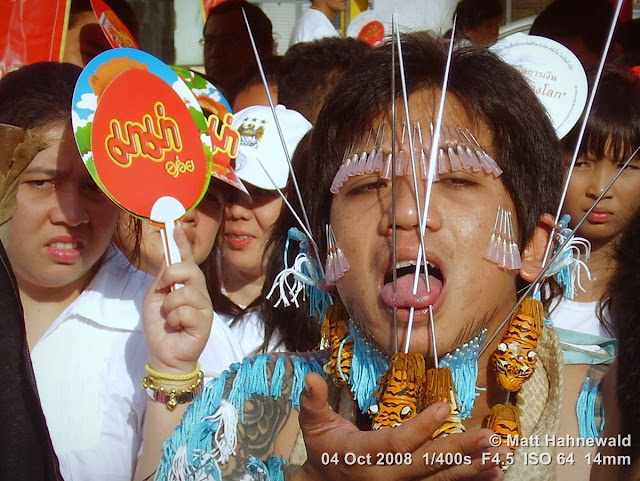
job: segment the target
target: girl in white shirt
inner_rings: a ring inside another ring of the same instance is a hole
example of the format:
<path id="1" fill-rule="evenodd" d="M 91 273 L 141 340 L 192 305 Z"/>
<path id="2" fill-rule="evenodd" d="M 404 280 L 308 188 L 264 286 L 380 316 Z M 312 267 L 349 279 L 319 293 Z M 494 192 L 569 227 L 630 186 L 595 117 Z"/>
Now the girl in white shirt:
<path id="1" fill-rule="evenodd" d="M 285 206 L 278 190 L 285 191 L 289 177 L 289 167 L 272 110 L 266 106 L 250 106 L 234 114 L 234 126 L 240 133 L 240 144 L 236 161 L 236 172 L 249 191 L 250 197 L 239 195 L 224 205 L 224 222 L 220 231 L 214 251 L 204 264 L 203 269 L 208 280 L 209 290 L 216 311 L 231 330 L 242 350 L 244 357 L 260 352 L 267 352 L 302 349 L 317 342 L 317 337 L 310 326 L 302 336 L 308 344 L 304 345 L 292 340 L 292 333 L 304 323 L 288 328 L 285 323 L 278 325 L 264 321 L 262 307 L 265 300 L 264 288 L 269 289 L 273 281 L 272 277 L 267 276 L 266 265 L 270 250 L 268 243 L 273 227 Z M 293 156 L 298 144 L 312 126 L 300 113 L 278 105 L 275 109 L 289 156 Z"/>
<path id="2" fill-rule="evenodd" d="M 16 173 L 14 196 L 3 200 L 4 205 L 14 203 L 16 213 L 2 225 L 3 242 L 16 277 L 23 308 L 28 342 L 42 405 L 64 479 L 129 479 L 141 437 L 142 416 L 146 400 L 138 387 L 144 373 L 145 351 L 140 319 L 142 299 L 151 280 L 144 276 L 128 276 L 129 263 L 110 243 L 120 210 L 100 190 L 85 167 L 76 146 L 71 123 L 72 92 L 81 69 L 73 65 L 48 62 L 24 67 L 0 79 L 0 122 L 20 127 L 26 131 L 25 149 L 29 144 L 35 153 L 31 161 L 11 166 Z"/>
<path id="3" fill-rule="evenodd" d="M 570 227 L 574 228 L 614 176 L 625 161 L 640 144 L 640 80 L 636 75 L 609 66 L 603 72 L 570 182 L 563 212 L 571 216 Z M 636 157 L 615 182 L 578 230 L 577 235 L 587 239 L 591 245 L 591 253 L 589 259 L 584 259 L 590 271 L 590 278 L 583 274 L 580 279 L 583 289 L 577 288 L 575 298 L 553 302 L 550 316 L 556 327 L 599 337 L 612 337 L 605 300 L 607 284 L 615 269 L 613 253 L 621 235 L 629 220 L 640 207 L 640 160 Z M 580 124 L 561 141 L 567 150 L 567 163 L 571 160 L 577 141 Z"/>
<path id="4" fill-rule="evenodd" d="M 2 173 L 10 185 L 0 204 L 0 235 L 16 277 L 39 396 L 63 479 L 70 480 L 131 480 L 142 439 L 143 420 L 149 397 L 141 385 L 147 361 L 156 371 L 167 372 L 188 366 L 192 371 L 196 361 L 180 355 L 181 366 L 166 365 L 163 360 L 148 356 L 141 321 L 144 297 L 154 278 L 134 268 L 111 242 L 120 211 L 100 190 L 85 167 L 76 146 L 71 124 L 72 94 L 81 69 L 71 64 L 47 62 L 24 67 L 0 79 L 0 122 L 23 132 L 24 140 L 14 150 L 10 162 L 3 161 Z M 176 236 L 186 261 L 169 267 L 161 273 L 160 288 L 155 283 L 146 304 L 148 335 L 168 341 L 165 352 L 176 354 L 175 337 L 183 348 L 189 347 L 188 327 L 194 323 L 210 327 L 212 312 L 202 274 L 194 263 L 183 230 L 178 227 Z M 178 282 L 186 287 L 171 292 L 166 286 Z M 167 319 L 171 319 L 174 330 L 167 328 Z M 160 333 L 153 326 L 163 326 Z"/>

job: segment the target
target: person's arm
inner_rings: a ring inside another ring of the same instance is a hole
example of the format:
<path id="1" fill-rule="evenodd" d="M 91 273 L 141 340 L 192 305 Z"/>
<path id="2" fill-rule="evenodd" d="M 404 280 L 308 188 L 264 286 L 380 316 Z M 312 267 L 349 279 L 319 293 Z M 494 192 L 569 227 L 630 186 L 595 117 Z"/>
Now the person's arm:
<path id="1" fill-rule="evenodd" d="M 213 311 L 204 276 L 194 261 L 188 241 L 181 227 L 176 226 L 175 237 L 183 260 L 162 270 L 150 288 L 144 300 L 143 315 L 143 325 L 148 346 L 149 366 L 156 371 L 170 375 L 183 376 L 196 370 L 198 359 L 205 346 L 210 333 Z M 162 453 L 162 444 L 180 422 L 189 403 L 179 404 L 172 410 L 168 409 L 167 405 L 149 398 L 144 420 L 142 450 L 135 472 L 134 480 L 152 479 Z M 172 285 L 180 282 L 184 287 L 171 290 Z M 186 388 L 173 384 L 165 387 Z"/>
<path id="2" fill-rule="evenodd" d="M 180 404 L 173 411 L 169 411 L 164 404 L 154 401 L 150 399 L 147 405 L 143 429 L 143 439 L 142 452 L 138 460 L 135 472 L 134 481 L 150 480 L 154 477 L 156 469 L 160 460 L 162 452 L 162 446 L 164 442 L 171 434 L 177 425 L 179 425 L 186 410 L 189 404 Z"/>

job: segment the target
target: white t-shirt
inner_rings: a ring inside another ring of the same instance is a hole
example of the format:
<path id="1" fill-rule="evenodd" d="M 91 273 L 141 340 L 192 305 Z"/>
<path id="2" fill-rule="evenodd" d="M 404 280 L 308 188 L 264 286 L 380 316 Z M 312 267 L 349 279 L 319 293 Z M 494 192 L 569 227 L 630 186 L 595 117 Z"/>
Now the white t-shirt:
<path id="1" fill-rule="evenodd" d="M 148 357 L 141 321 L 142 303 L 153 277 L 132 267 L 120 251 L 112 245 L 108 250 L 106 260 L 89 285 L 52 324 L 35 346 L 31 354 L 38 389 L 54 448 L 60 461 L 61 474 L 66 481 L 108 481 L 131 481 L 142 440 L 142 423 L 148 400 L 147 392 L 141 386 Z M 235 337 L 221 319 L 214 314 L 210 337 L 199 361 L 207 381 L 218 376 L 232 364 L 242 359 L 243 352 Z"/>
<path id="2" fill-rule="evenodd" d="M 602 337 L 612 337 L 612 335 L 602 324 L 598 318 L 596 311 L 598 302 L 578 302 L 568 299 L 563 298 L 557 305 L 553 303 L 550 317 L 554 325 L 563 329 L 589 334 Z M 609 319 L 609 315 L 606 309 L 604 315 L 606 319 Z"/>
<path id="3" fill-rule="evenodd" d="M 310 7 L 299 17 L 294 26 L 290 38 L 289 47 L 300 42 L 308 42 L 327 37 L 338 37 L 339 33 L 325 14 Z"/>
<path id="4" fill-rule="evenodd" d="M 231 364 L 241 361 L 246 355 L 243 346 L 235 332 L 227 327 L 224 315 L 220 315 L 214 312 L 213 322 L 209 338 L 199 360 L 204 376 L 205 383 L 214 378 L 219 377 L 222 372 L 228 369 Z"/>
<path id="5" fill-rule="evenodd" d="M 571 332 L 565 333 L 558 331 L 566 363 L 573 363 L 594 362 L 591 358 L 587 359 L 582 355 L 575 355 L 574 350 L 592 352 L 599 356 L 613 356 L 613 352 L 607 352 L 597 341 L 580 336 L 580 334 L 586 334 L 603 338 L 612 338 L 612 335 L 600 321 L 597 315 L 598 302 L 578 302 L 563 298 L 560 302 L 555 301 L 552 305 L 557 307 L 551 310 L 550 318 L 554 326 Z M 606 308 L 603 314 L 606 320 L 610 319 L 608 311 Z"/>
<path id="6" fill-rule="evenodd" d="M 264 325 L 260 311 L 253 311 L 246 314 L 240 318 L 234 323 L 234 317 L 229 315 L 223 314 L 218 315 L 232 334 L 239 345 L 242 352 L 242 357 L 244 357 L 256 354 L 264 341 L 265 334 Z M 281 338 L 277 331 L 272 337 L 268 346 L 267 352 L 272 352 L 287 351 Z"/>
<path id="7" fill-rule="evenodd" d="M 64 311 L 51 325 L 33 349 L 31 356 L 39 394 L 53 444 L 60 463 L 61 473 L 65 481 L 131 480 L 142 436 L 142 422 L 148 396 L 141 386 L 147 360 L 146 347 L 140 320 L 144 295 L 153 279 L 145 273 L 132 269 L 123 254 L 112 246 L 108 251 L 106 260 L 89 285 Z"/>

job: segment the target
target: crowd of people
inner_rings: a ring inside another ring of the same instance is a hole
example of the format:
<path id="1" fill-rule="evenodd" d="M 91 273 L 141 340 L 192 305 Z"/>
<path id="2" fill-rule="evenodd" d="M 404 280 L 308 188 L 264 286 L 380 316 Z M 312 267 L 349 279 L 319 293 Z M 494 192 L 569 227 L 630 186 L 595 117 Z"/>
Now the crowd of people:
<path id="1" fill-rule="evenodd" d="M 315 0 L 296 24 L 286 54 L 275 56 L 272 22 L 257 6 L 244 0 L 227 0 L 209 9 L 203 31 L 204 73 L 232 105 L 239 146 L 231 167 L 245 188 L 214 174 L 200 203 L 176 222 L 175 239 L 183 261 L 166 266 L 161 229 L 118 208 L 96 185 L 76 145 L 71 120 L 73 90 L 85 64 L 106 45 L 88 2 L 73 0 L 64 62 L 38 62 L 0 77 L 0 240 L 3 323 L 1 380 L 6 388 L 0 478 L 68 480 L 329 480 L 426 479 L 589 480 L 640 479 L 638 404 L 638 233 L 640 229 L 640 83 L 630 42 L 617 36 L 598 73 L 614 8 L 607 0 L 557 0 L 537 18 L 532 31 L 571 48 L 586 69 L 595 102 L 567 135 L 559 139 L 546 111 L 523 76 L 490 51 L 504 14 L 501 1 L 461 0 L 456 8 L 458 27 L 453 44 L 437 32 L 402 33 L 375 47 L 353 38 L 341 38 L 331 22 L 347 7 L 345 0 Z M 577 5 L 592 12 L 586 32 L 578 23 L 557 20 Z M 109 1 L 136 37 L 139 27 L 126 1 Z M 259 64 L 246 31 L 244 14 L 254 35 Z M 561 256 L 563 269 L 548 270 L 549 259 Z"/>

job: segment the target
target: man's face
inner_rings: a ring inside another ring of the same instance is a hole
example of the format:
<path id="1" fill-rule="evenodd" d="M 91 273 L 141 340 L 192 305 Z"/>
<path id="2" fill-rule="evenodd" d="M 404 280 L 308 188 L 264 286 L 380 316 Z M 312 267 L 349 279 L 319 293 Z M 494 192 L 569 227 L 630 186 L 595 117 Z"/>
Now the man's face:
<path id="1" fill-rule="evenodd" d="M 103 194 L 90 176 L 78 152 L 70 123 L 61 121 L 51 123 L 36 130 L 45 142 L 46 147 L 37 154 L 20 176 L 16 197 L 16 210 L 11 223 L 6 249 L 20 287 L 35 292 L 39 289 L 62 288 L 84 289 L 95 273 L 94 269 L 107 248 L 113 233 L 120 209 Z"/>
<path id="2" fill-rule="evenodd" d="M 223 234 L 219 242 L 223 258 L 223 268 L 228 276 L 243 275 L 247 278 L 263 276 L 264 270 L 266 246 L 282 207 L 283 201 L 277 191 L 261 189 L 247 184 L 247 188 L 251 197 L 251 201 L 241 197 L 231 202 L 226 203 L 224 207 L 224 219 Z"/>
<path id="3" fill-rule="evenodd" d="M 442 174 L 433 186 L 425 244 L 430 267 L 430 293 L 422 281 L 413 296 L 414 267 L 403 267 L 416 259 L 419 248 L 419 230 L 412 176 L 398 177 L 396 207 L 398 280 L 395 301 L 390 294 L 392 287 L 392 184 L 375 173 L 351 176 L 333 198 L 330 219 L 337 241 L 350 265 L 350 269 L 337 283 L 337 289 L 351 316 L 377 345 L 388 353 L 394 353 L 393 304 L 397 307 L 398 329 L 398 344 L 403 347 L 411 306 L 416 307 L 410 351 L 430 355 L 429 306 L 433 306 L 438 352 L 442 355 L 470 339 L 484 327 L 497 328 L 516 302 L 516 271 L 504 270 L 484 258 L 499 206 L 514 212 L 514 205 L 500 179 L 488 174 L 465 169 Z M 456 98 L 449 94 L 445 110 L 444 123 L 470 129 L 488 154 L 493 156 L 492 135 L 484 122 L 472 122 Z M 433 117 L 439 97 L 428 90 L 412 94 L 409 102 L 413 121 L 419 121 L 425 134 Z M 420 197 L 424 198 L 425 181 L 418 181 Z M 367 135 L 363 135 L 361 147 L 367 143 Z"/>
<path id="4" fill-rule="evenodd" d="M 206 22 L 204 33 L 204 59 L 206 75 L 216 87 L 220 88 L 226 95 L 233 97 L 236 86 L 243 77 L 248 69 L 256 65 L 255 56 L 241 11 L 231 11 L 226 13 L 212 16 Z M 262 60 L 271 56 L 269 52 L 259 51 Z"/>
<path id="5" fill-rule="evenodd" d="M 325 6 L 335 14 L 345 11 L 347 6 L 347 0 L 320 0 Z"/>
<path id="6" fill-rule="evenodd" d="M 640 159 L 634 159 L 627 167 L 587 218 L 580 228 L 577 233 L 591 242 L 593 250 L 615 243 L 631 218 L 640 207 L 640 197 L 638 193 L 640 186 Z M 577 159 L 568 189 L 564 208 L 564 212 L 571 215 L 571 225 L 575 226 L 581 219 L 617 173 L 624 162 L 614 158 L 610 147 L 604 158 L 598 158 L 594 155 L 587 153 Z"/>

